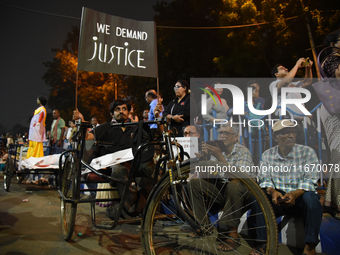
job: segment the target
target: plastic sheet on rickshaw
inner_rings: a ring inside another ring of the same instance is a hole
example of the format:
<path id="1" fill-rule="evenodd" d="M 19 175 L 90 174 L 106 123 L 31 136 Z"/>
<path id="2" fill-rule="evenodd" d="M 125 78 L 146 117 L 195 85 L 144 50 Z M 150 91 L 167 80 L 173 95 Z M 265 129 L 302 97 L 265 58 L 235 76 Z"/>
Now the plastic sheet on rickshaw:
<path id="1" fill-rule="evenodd" d="M 35 158 L 37 157 L 31 157 L 27 159 L 22 160 L 21 162 L 21 166 L 22 168 L 31 169 L 58 169 L 59 167 L 59 159 L 61 155 L 62 154 L 53 154 L 55 155 L 51 155 L 43 157 Z"/>
<path id="2" fill-rule="evenodd" d="M 118 164 L 132 160 L 134 159 L 133 153 L 131 148 L 128 149 L 122 150 L 121 150 L 117 152 L 109 154 L 99 157 L 96 158 L 91 161 L 90 166 L 91 166 L 96 170 L 104 169 L 105 168 Z M 87 169 L 82 172 L 82 174 L 85 174 L 91 172 L 91 171 Z"/>

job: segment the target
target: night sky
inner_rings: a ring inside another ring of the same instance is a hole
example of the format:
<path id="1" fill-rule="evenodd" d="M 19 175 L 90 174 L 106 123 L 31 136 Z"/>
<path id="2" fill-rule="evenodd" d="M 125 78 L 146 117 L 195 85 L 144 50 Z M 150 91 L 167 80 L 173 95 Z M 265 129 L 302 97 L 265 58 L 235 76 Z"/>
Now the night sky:
<path id="1" fill-rule="evenodd" d="M 49 0 L 34 0 L 30 1 L 24 0 L 0 0 L 0 28 L 1 34 L 0 47 L 1 51 L 0 66 L 0 123 L 5 127 L 10 128 L 17 124 L 28 126 L 28 122 L 34 111 L 37 108 L 36 99 L 39 95 L 49 96 L 49 88 L 41 78 L 47 70 L 42 63 L 48 61 L 53 61 L 54 53 L 50 50 L 53 48 L 61 48 L 66 38 L 67 32 L 71 31 L 71 26 L 80 26 L 81 11 L 83 6 L 105 13 L 135 20 L 152 21 L 155 13 L 152 7 L 157 1 L 153 0 L 62 0 L 55 1 Z M 50 113 L 51 109 L 46 109 Z"/>

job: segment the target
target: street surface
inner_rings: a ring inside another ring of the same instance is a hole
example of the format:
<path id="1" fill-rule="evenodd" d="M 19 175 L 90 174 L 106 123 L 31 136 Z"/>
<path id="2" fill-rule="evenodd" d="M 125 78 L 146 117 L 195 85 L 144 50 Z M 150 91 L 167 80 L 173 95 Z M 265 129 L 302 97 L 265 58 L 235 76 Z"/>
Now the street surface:
<path id="1" fill-rule="evenodd" d="M 102 230 L 93 227 L 90 216 L 90 204 L 79 204 L 77 210 L 75 230 L 72 240 L 68 242 L 64 241 L 61 234 L 60 213 L 60 200 L 56 189 L 45 189 L 35 185 L 23 183 L 19 184 L 13 179 L 11 183 L 10 192 L 6 192 L 3 188 L 3 175 L 0 173 L 0 255 L 49 254 L 70 254 L 74 255 L 79 254 L 88 254 L 103 255 L 108 254 L 131 255 L 138 255 L 143 254 L 140 241 L 140 232 L 139 225 L 130 225 L 126 224 L 118 226 L 113 230 Z M 282 245 L 279 245 L 279 254 L 285 255 L 294 254 L 302 254 L 299 250 Z M 96 211 L 98 218 L 108 222 L 109 220 L 105 215 L 105 209 L 96 206 Z"/>

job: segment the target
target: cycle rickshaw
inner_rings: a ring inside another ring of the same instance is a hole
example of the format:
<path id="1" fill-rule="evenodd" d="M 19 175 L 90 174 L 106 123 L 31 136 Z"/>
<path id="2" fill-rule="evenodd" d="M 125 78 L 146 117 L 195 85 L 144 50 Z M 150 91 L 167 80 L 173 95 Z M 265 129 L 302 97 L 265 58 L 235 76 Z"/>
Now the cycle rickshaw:
<path id="1" fill-rule="evenodd" d="M 10 144 L 8 151 L 8 158 L 5 164 L 4 175 L 4 190 L 9 191 L 12 180 L 14 176 L 18 181 L 20 183 L 23 181 L 24 177 L 30 174 L 36 175 L 41 174 L 51 174 L 55 176 L 56 182 L 58 181 L 59 167 L 57 161 L 55 165 L 39 165 L 25 164 L 26 162 L 22 159 L 22 155 L 24 144 Z M 36 162 L 37 163 L 40 159 L 37 159 Z M 49 156 L 52 157 L 54 156 Z"/>
<path id="2" fill-rule="evenodd" d="M 219 222 L 223 221 L 224 216 L 219 214 L 214 199 L 205 199 L 205 210 L 210 219 L 208 223 L 200 222 L 195 215 L 192 202 L 192 192 L 189 184 L 191 174 L 195 172 L 196 166 L 209 165 L 212 161 L 201 161 L 197 159 L 182 161 L 183 155 L 183 147 L 171 140 L 172 132 L 169 128 L 169 124 L 165 118 L 161 118 L 154 121 L 143 122 L 147 124 L 156 123 L 164 126 L 162 140 L 142 143 L 134 154 L 131 168 L 127 180 L 118 180 L 95 169 L 82 159 L 84 151 L 86 129 L 91 126 L 87 122 L 77 123 L 78 129 L 76 142 L 77 148 L 63 152 L 64 160 L 60 159 L 60 186 L 58 191 L 61 198 L 61 218 L 63 238 L 67 241 L 72 238 L 75 222 L 78 203 L 90 203 L 92 222 L 96 228 L 113 229 L 119 224 L 140 221 L 141 233 L 141 241 L 145 254 L 223 254 L 217 248 L 216 242 L 219 243 L 223 240 L 216 230 Z M 162 151 L 162 155 L 156 163 L 153 176 L 157 181 L 149 195 L 141 217 L 132 219 L 121 219 L 126 194 L 138 168 L 142 153 L 148 146 L 158 146 Z M 112 181 L 124 183 L 125 189 L 121 197 L 117 199 L 119 207 L 114 219 L 110 225 L 96 225 L 95 216 L 95 202 L 107 200 L 81 199 L 80 192 L 84 190 L 80 188 L 81 181 L 81 171 L 85 167 L 108 182 Z M 266 254 L 277 254 L 278 235 L 275 217 L 270 205 L 264 193 L 254 180 L 241 173 L 236 173 L 231 176 L 238 179 L 255 198 L 265 219 L 265 226 L 247 227 L 245 222 L 241 231 L 241 247 L 233 252 L 240 254 L 249 254 L 254 241 L 248 233 L 257 228 L 266 228 L 267 234 L 267 247 Z M 180 231 L 180 226 L 188 226 L 192 232 L 197 234 L 197 238 L 191 238 L 187 233 Z M 129 123 L 111 124 L 116 126 L 137 125 L 136 123 Z M 178 151 L 178 155 L 173 151 L 174 147 Z M 247 213 L 241 217 L 247 218 Z M 221 166 L 225 165 L 219 161 Z M 200 191 L 204 193 L 205 189 Z"/>

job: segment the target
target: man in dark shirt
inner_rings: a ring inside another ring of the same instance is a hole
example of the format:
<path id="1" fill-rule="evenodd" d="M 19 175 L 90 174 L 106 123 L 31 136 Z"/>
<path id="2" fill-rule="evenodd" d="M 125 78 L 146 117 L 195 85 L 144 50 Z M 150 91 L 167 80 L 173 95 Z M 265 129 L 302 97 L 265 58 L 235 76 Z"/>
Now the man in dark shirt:
<path id="1" fill-rule="evenodd" d="M 100 146 L 99 153 L 97 151 L 95 157 L 102 156 L 109 153 L 113 153 L 122 150 L 127 149 L 132 147 L 132 134 L 136 126 L 124 126 L 126 127 L 118 126 L 112 126 L 110 122 L 106 122 L 96 127 L 92 133 L 95 133 L 95 138 L 97 142 L 109 142 L 111 146 Z M 114 117 L 117 123 L 123 123 L 130 122 L 128 118 L 128 114 L 131 108 L 130 104 L 123 100 L 114 100 L 110 105 L 110 111 Z"/>
<path id="2" fill-rule="evenodd" d="M 110 143 L 106 146 L 99 146 L 99 148 L 93 148 L 93 152 L 92 159 L 101 156 L 111 153 L 130 148 L 132 147 L 132 135 L 136 127 L 137 126 L 115 126 L 108 122 L 100 125 L 92 131 L 92 135 L 95 134 L 95 138 L 97 142 Z M 150 192 L 153 186 L 152 182 L 153 178 L 141 177 L 135 179 L 140 189 L 140 194 L 139 196 L 137 187 L 130 187 L 127 198 L 124 203 L 124 207 L 126 211 L 132 214 L 138 214 L 142 212 L 146 199 L 146 197 Z M 116 123 L 124 123 L 129 122 L 128 115 L 131 109 L 130 104 L 124 100 L 115 100 L 110 105 L 110 113 L 114 118 Z M 127 179 L 129 172 L 130 162 L 125 162 L 125 163 L 112 166 L 112 177 L 116 179 Z M 116 184 L 119 195 L 122 196 L 125 186 L 124 184 L 117 182 Z M 115 208 L 108 208 L 108 216 L 111 218 L 115 218 Z M 83 122 L 84 120 L 83 116 L 77 111 L 74 112 L 75 119 L 81 118 Z"/>

